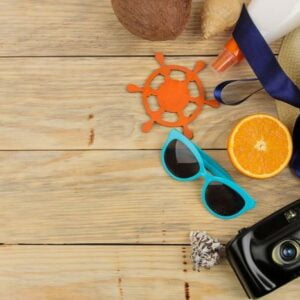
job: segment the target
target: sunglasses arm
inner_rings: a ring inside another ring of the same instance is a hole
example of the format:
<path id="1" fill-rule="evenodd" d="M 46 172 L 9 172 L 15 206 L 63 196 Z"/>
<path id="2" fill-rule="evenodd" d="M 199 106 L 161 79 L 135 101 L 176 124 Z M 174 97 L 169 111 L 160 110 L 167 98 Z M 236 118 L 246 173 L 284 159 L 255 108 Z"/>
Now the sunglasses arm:
<path id="1" fill-rule="evenodd" d="M 209 172 L 215 176 L 216 176 L 228 179 L 233 181 L 233 179 L 229 173 L 211 157 L 204 151 L 198 147 L 198 150 L 203 160 L 205 167 Z"/>

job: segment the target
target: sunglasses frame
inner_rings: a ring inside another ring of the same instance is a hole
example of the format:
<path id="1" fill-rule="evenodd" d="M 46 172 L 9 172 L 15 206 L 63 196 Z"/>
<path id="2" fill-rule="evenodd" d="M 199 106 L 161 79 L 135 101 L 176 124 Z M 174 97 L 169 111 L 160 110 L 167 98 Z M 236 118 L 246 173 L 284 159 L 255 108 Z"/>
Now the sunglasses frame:
<path id="1" fill-rule="evenodd" d="M 183 135 L 182 133 L 175 129 L 171 130 L 163 147 L 161 153 L 161 158 L 162 164 L 165 170 L 169 176 L 178 181 L 193 181 L 203 177 L 204 181 L 202 189 L 201 199 L 204 206 L 212 215 L 221 219 L 226 220 L 235 218 L 254 208 L 257 202 L 242 188 L 237 184 L 226 170 L 222 167 L 211 157 L 203 150 Z M 229 187 L 238 193 L 243 199 L 245 204 L 241 210 L 236 213 L 232 215 L 227 216 L 221 215 L 212 210 L 208 205 L 206 199 L 206 192 L 207 188 L 211 182 L 219 182 Z M 193 154 L 197 161 L 199 165 L 199 171 L 193 176 L 186 178 L 181 178 L 174 175 L 169 169 L 166 164 L 165 159 L 165 153 L 170 143 L 175 140 L 177 140 L 184 144 Z"/>

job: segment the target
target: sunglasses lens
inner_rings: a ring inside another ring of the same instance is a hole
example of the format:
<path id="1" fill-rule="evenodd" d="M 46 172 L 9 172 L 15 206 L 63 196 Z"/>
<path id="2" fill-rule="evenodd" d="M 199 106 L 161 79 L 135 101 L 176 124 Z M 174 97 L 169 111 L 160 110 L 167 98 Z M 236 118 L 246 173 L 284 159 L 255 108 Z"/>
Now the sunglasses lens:
<path id="1" fill-rule="evenodd" d="M 235 214 L 239 212 L 244 206 L 245 202 L 241 195 L 234 190 L 228 186 L 219 182 L 213 182 L 208 185 L 206 192 L 206 200 L 207 204 L 210 208 L 212 210 L 218 214 L 224 216 L 230 216 Z"/>
<path id="2" fill-rule="evenodd" d="M 172 174 L 179 178 L 187 178 L 191 177 L 195 175 L 199 172 L 200 168 L 199 164 L 197 160 L 191 151 L 183 143 L 178 140 L 173 140 L 168 145 L 164 155 L 164 159 L 167 167 Z"/>

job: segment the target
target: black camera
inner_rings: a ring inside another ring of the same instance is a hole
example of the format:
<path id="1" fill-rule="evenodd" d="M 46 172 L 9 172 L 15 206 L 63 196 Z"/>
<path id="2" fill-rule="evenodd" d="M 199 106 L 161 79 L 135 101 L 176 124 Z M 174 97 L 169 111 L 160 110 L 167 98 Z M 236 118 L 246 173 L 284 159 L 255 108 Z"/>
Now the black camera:
<path id="1" fill-rule="evenodd" d="M 294 279 L 300 276 L 300 199 L 299 199 L 262 220 L 251 227 L 240 230 L 237 236 L 227 244 L 226 251 L 229 262 L 235 272 L 245 291 L 250 299 L 255 299 L 271 292 Z"/>

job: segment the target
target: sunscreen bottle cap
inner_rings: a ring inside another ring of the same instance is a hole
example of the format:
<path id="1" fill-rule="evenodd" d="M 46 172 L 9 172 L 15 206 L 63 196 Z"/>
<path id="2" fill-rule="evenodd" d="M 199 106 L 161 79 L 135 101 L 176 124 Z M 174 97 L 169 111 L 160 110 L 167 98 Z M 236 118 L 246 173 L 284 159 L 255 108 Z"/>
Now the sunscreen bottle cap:
<path id="1" fill-rule="evenodd" d="M 212 66 L 216 71 L 221 73 L 225 71 L 232 66 L 240 62 L 243 58 L 243 54 L 238 45 L 232 37 L 227 43 L 223 51 L 212 64 Z"/>

